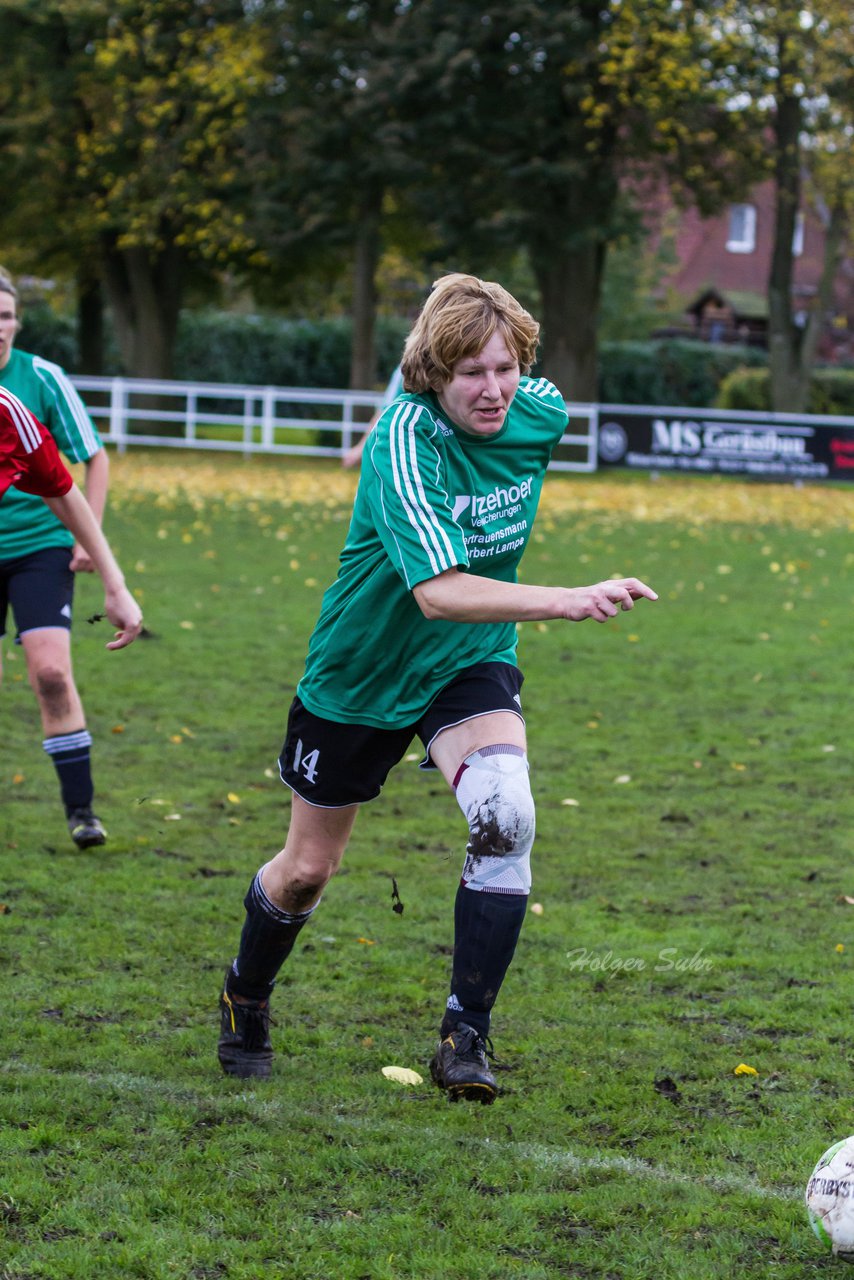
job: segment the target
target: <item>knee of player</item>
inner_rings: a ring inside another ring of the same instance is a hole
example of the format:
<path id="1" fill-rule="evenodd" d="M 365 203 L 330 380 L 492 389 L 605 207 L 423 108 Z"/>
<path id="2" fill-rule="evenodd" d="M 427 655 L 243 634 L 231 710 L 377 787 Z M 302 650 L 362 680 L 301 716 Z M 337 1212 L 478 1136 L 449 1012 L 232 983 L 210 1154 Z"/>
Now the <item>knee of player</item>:
<path id="1" fill-rule="evenodd" d="M 58 705 L 63 706 L 68 702 L 72 689 L 72 683 L 68 672 L 58 666 L 47 666 L 37 670 L 33 675 L 33 683 L 35 691 L 40 700 L 49 706 Z"/>
<path id="2" fill-rule="evenodd" d="M 280 882 L 282 891 L 293 904 L 299 904 L 302 909 L 316 900 L 338 868 L 338 860 L 333 858 L 307 855 L 290 859 Z"/>
<path id="3" fill-rule="evenodd" d="M 514 856 L 530 850 L 535 835 L 535 808 L 524 757 L 509 757 L 501 762 L 505 767 L 497 767 L 499 762 L 493 759 L 491 768 L 480 767 L 480 762 L 465 772 L 456 796 L 464 808 L 470 827 L 470 851 L 477 856 L 500 857 Z"/>
<path id="4" fill-rule="evenodd" d="M 480 808 L 470 824 L 470 847 L 473 853 L 495 857 L 512 856 L 530 848 L 533 842 L 535 829 L 535 815 L 533 801 L 529 791 L 513 794 L 496 793 Z"/>

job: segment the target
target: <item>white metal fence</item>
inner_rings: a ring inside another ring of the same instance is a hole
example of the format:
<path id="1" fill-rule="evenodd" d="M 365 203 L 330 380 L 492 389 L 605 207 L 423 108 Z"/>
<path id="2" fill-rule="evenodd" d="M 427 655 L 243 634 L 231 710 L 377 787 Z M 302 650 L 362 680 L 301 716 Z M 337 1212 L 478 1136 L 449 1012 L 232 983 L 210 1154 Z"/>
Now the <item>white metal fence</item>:
<path id="1" fill-rule="evenodd" d="M 72 378 L 104 440 L 123 454 L 131 445 L 240 452 L 245 455 L 261 453 L 315 456 L 340 456 L 361 435 L 366 422 L 383 402 L 383 392 L 358 391 L 95 377 L 76 375 Z M 558 470 L 596 471 L 597 405 L 570 405 L 570 429 L 559 445 L 551 466 Z"/>

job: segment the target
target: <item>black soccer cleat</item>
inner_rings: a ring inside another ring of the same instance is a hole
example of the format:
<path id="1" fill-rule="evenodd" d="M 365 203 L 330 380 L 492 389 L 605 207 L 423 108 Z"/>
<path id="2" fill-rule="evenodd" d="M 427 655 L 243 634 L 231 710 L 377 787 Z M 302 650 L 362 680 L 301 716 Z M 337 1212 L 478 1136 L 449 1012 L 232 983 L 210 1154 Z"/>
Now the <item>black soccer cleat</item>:
<path id="1" fill-rule="evenodd" d="M 431 1077 L 436 1085 L 447 1092 L 450 1101 L 457 1101 L 462 1098 L 490 1105 L 496 1098 L 498 1091 L 495 1079 L 488 1065 L 486 1043 L 476 1030 L 467 1024 L 459 1023 L 439 1044 L 430 1065 Z"/>
<path id="2" fill-rule="evenodd" d="M 221 1030 L 218 1045 L 218 1057 L 224 1073 L 243 1079 L 270 1077 L 273 1051 L 269 1035 L 270 1014 L 269 1003 L 255 1001 L 244 1003 L 232 999 L 225 986 L 220 998 Z"/>
<path id="3" fill-rule="evenodd" d="M 78 849 L 82 850 L 102 845 L 106 842 L 107 834 L 100 819 L 93 813 L 90 807 L 72 810 L 67 819 L 68 829 L 72 839 Z"/>

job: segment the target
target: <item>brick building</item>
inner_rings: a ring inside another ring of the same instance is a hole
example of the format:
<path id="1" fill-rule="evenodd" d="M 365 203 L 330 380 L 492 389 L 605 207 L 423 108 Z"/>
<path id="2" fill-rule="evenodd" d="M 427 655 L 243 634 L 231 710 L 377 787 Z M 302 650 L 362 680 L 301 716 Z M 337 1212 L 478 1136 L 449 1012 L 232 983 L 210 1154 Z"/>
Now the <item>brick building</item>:
<path id="1" fill-rule="evenodd" d="M 710 341 L 745 341 L 764 345 L 767 339 L 767 289 L 773 246 L 775 189 L 770 179 L 755 187 L 743 203 L 733 204 L 715 217 L 703 218 L 694 208 L 679 212 L 673 243 L 677 265 L 661 282 L 662 292 L 669 291 L 686 300 L 685 324 L 665 332 Z M 815 304 L 823 264 L 825 243 L 825 222 L 811 202 L 805 202 L 797 221 L 794 250 L 793 314 L 805 317 Z M 842 255 L 835 278 L 832 312 L 826 316 L 819 345 L 820 360 L 854 360 L 854 260 L 848 252 Z"/>

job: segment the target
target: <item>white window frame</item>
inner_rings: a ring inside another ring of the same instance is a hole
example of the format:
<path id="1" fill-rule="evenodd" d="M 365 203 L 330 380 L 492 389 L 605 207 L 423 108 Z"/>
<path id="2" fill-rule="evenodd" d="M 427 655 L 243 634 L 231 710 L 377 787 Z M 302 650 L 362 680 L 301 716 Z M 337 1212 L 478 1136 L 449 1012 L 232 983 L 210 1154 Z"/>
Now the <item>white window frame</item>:
<path id="1" fill-rule="evenodd" d="M 756 244 L 756 208 L 751 204 L 730 204 L 729 211 L 729 231 L 726 247 L 727 251 L 733 253 L 746 254 L 754 252 Z M 734 226 L 737 217 L 736 210 L 742 211 L 743 225 L 739 228 Z M 735 238 L 733 232 L 739 229 L 741 233 L 739 238 Z"/>

